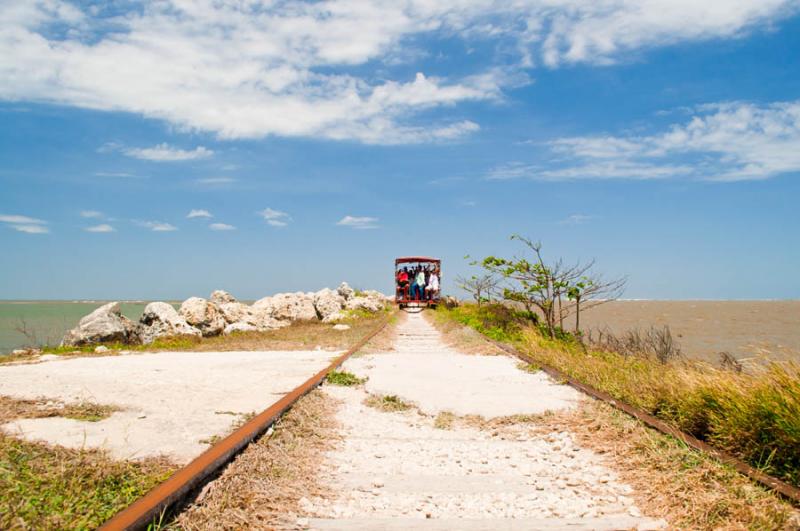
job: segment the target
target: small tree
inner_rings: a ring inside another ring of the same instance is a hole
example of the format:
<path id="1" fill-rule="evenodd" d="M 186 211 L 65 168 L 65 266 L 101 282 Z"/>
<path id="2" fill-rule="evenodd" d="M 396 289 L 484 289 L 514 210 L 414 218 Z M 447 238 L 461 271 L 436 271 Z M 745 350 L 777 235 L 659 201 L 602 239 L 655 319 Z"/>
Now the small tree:
<path id="1" fill-rule="evenodd" d="M 460 276 L 456 277 L 455 281 L 457 286 L 472 295 L 473 299 L 476 301 L 479 309 L 483 301 L 491 301 L 492 294 L 498 285 L 498 280 L 493 274 L 484 274 L 482 275 L 473 275 L 467 278 Z"/>
<path id="2" fill-rule="evenodd" d="M 594 261 L 568 266 L 560 259 L 552 263 L 546 263 L 543 256 L 541 243 L 515 234 L 511 239 L 520 241 L 533 255 L 533 259 L 519 258 L 507 259 L 490 256 L 485 258 L 481 265 L 491 273 L 497 274 L 508 281 L 508 286 L 503 289 L 503 297 L 509 301 L 520 303 L 530 312 L 535 308 L 543 315 L 548 335 L 554 338 L 557 325 L 563 329 L 564 320 L 574 311 L 576 315 L 576 333 L 580 332 L 580 311 L 617 298 L 622 292 L 626 282 L 625 278 L 604 281 L 599 275 L 593 273 Z M 574 304 L 564 304 L 565 298 Z"/>

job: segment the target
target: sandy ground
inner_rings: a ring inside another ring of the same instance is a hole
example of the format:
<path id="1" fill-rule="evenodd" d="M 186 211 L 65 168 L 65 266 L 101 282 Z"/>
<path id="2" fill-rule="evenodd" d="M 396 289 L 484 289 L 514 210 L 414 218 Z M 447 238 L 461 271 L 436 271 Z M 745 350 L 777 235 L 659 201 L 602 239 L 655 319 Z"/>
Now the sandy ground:
<path id="1" fill-rule="evenodd" d="M 115 457 L 125 459 L 164 455 L 178 463 L 188 462 L 208 447 L 213 437 L 228 434 L 233 424 L 252 412 L 260 412 L 329 363 L 339 353 L 327 351 L 293 351 L 289 352 L 166 352 L 104 357 L 88 357 L 0 367 L 0 394 L 25 399 L 56 399 L 66 402 L 88 401 L 118 406 L 121 410 L 98 422 L 87 422 L 61 418 L 24 419 L 1 426 L 6 432 L 31 440 L 40 440 L 73 448 L 106 448 Z"/>
<path id="2" fill-rule="evenodd" d="M 718 361 L 719 353 L 726 351 L 738 358 L 767 357 L 771 359 L 800 361 L 800 301 L 616 301 L 595 307 L 581 315 L 582 328 L 608 328 L 618 333 L 629 329 L 668 325 L 687 357 L 714 362 Z M 571 318 L 567 323 L 568 328 L 575 326 Z"/>
<path id="3" fill-rule="evenodd" d="M 515 361 L 507 357 L 463 355 L 447 349 L 435 329 L 418 315 L 411 315 L 399 327 L 395 351 L 349 360 L 346 368 L 370 379 L 364 388 L 323 387 L 324 392 L 344 403 L 337 413 L 342 439 L 328 456 L 320 472 L 320 481 L 339 495 L 333 498 L 315 498 L 300 500 L 305 514 L 297 526 L 318 529 L 640 529 L 663 528 L 665 522 L 642 517 L 629 495 L 631 491 L 592 451 L 578 447 L 568 432 L 554 432 L 544 437 L 520 428 L 513 436 L 462 425 L 444 429 L 436 428 L 434 413 L 448 410 L 463 415 L 482 415 L 487 418 L 517 414 L 532 414 L 574 407 L 579 397 L 574 390 L 517 369 Z M 364 404 L 369 392 L 397 395 L 419 407 L 405 412 L 383 412 Z"/>

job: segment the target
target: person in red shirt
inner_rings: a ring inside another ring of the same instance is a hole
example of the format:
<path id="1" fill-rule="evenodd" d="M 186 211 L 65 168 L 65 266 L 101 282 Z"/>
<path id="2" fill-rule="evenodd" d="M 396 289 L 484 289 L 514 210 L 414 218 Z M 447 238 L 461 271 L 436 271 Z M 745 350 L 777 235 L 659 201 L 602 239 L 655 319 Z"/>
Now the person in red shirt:
<path id="1" fill-rule="evenodd" d="M 407 290 L 409 283 L 409 276 L 406 267 L 398 271 L 397 277 L 398 289 L 401 290 L 402 298 L 407 298 Z"/>

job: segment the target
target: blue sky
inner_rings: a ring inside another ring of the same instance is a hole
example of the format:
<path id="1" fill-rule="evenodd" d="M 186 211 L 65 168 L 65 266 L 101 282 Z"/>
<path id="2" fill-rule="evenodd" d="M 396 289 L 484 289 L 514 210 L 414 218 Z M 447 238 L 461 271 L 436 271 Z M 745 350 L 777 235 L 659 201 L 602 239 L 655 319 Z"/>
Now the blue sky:
<path id="1" fill-rule="evenodd" d="M 571 260 L 596 258 L 600 272 L 629 276 L 627 298 L 800 298 L 800 213 L 800 3 L 780 0 L 706 2 L 609 0 L 605 2 L 518 1 L 256 2 L 89 2 L 44 1 L 8 3 L 0 17 L 0 287 L 2 299 L 181 298 L 223 288 L 244 299 L 279 291 L 312 290 L 347 279 L 354 286 L 390 291 L 392 258 L 403 254 L 432 254 L 444 259 L 445 291 L 452 291 L 453 276 L 470 272 L 463 255 L 512 254 L 518 249 L 507 237 L 517 232 L 542 241 L 549 256 Z"/>

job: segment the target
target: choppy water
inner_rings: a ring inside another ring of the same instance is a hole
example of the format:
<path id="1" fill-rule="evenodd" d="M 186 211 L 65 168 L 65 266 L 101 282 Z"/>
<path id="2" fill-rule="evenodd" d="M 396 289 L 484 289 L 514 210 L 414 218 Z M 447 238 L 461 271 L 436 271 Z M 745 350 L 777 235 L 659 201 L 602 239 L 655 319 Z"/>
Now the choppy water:
<path id="1" fill-rule="evenodd" d="M 0 354 L 5 354 L 16 348 L 28 346 L 57 345 L 66 331 L 76 326 L 81 318 L 108 301 L 78 301 L 74 302 L 56 301 L 0 301 Z M 125 302 L 121 304 L 122 314 L 133 320 L 139 319 L 147 302 Z"/>

